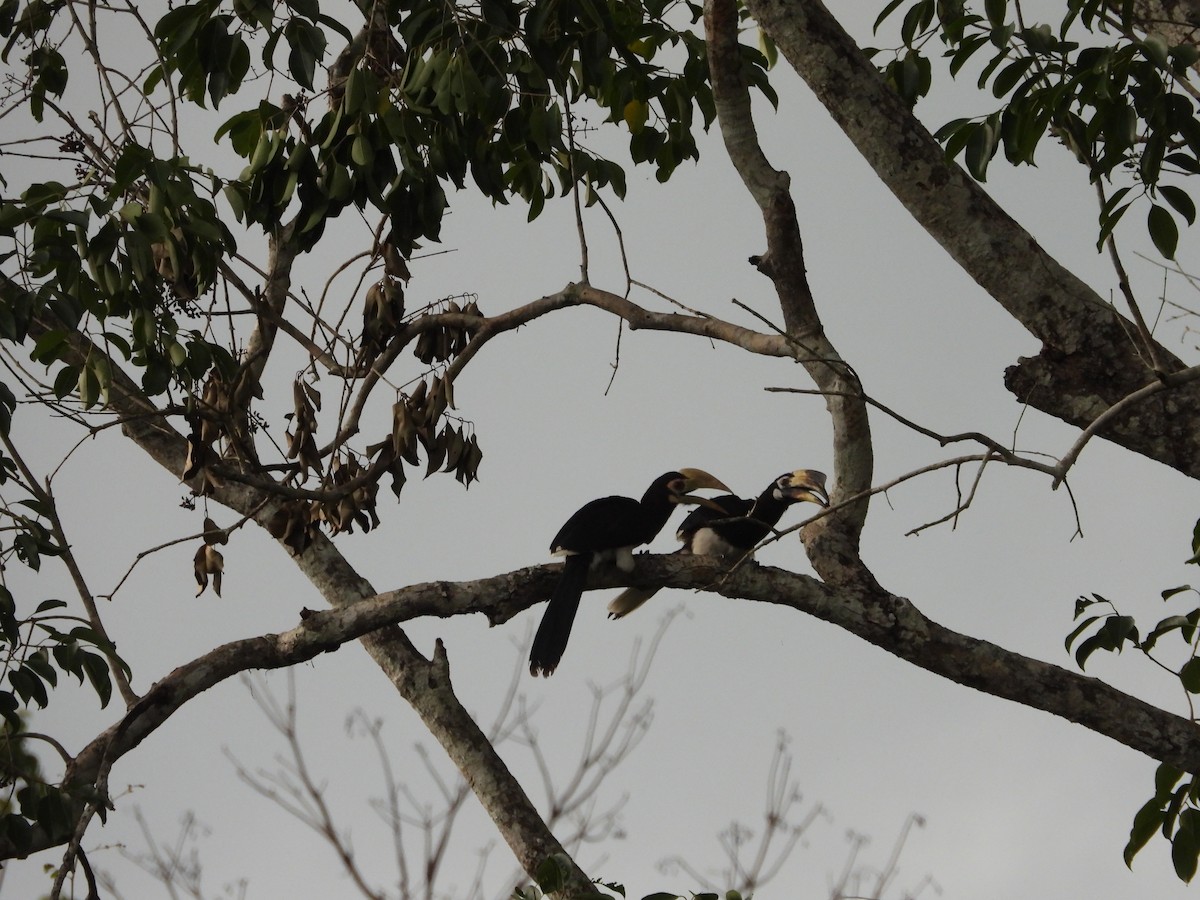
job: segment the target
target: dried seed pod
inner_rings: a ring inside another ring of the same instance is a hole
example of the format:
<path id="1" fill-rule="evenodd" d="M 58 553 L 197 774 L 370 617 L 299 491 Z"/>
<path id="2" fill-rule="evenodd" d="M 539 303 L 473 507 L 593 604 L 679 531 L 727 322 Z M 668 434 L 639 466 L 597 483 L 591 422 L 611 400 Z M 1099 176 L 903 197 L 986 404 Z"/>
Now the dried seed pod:
<path id="1" fill-rule="evenodd" d="M 482 453 L 475 434 L 468 439 L 468 445 L 455 477 L 468 488 L 472 481 L 478 480 L 477 471 L 482 459 Z"/>
<path id="2" fill-rule="evenodd" d="M 199 597 L 207 587 L 211 575 L 214 592 L 220 597 L 223 571 L 223 556 L 212 544 L 205 542 L 200 545 L 194 557 L 194 575 L 197 585 L 196 597 Z"/>
<path id="3" fill-rule="evenodd" d="M 466 443 L 461 432 L 448 424 L 443 431 L 443 442 L 446 448 L 446 458 L 444 472 L 449 472 L 458 468 L 463 457 L 466 447 Z"/>
<path id="4" fill-rule="evenodd" d="M 437 356 L 439 336 L 441 329 L 437 327 L 431 327 L 425 329 L 419 334 L 413 351 L 416 358 L 425 365 L 431 365 Z"/>
<path id="5" fill-rule="evenodd" d="M 398 500 L 407 480 L 407 476 L 402 463 L 402 460 L 398 458 L 389 466 L 388 471 L 392 478 L 391 490 Z"/>
<path id="6" fill-rule="evenodd" d="M 414 413 L 424 408 L 428 386 L 426 382 L 422 379 L 409 397 L 410 410 Z M 414 420 L 421 420 L 419 416 L 413 415 Z"/>
<path id="7" fill-rule="evenodd" d="M 431 427 L 435 424 L 447 407 L 447 378 L 443 376 L 435 380 L 425 406 L 424 421 Z"/>
<path id="8" fill-rule="evenodd" d="M 445 458 L 446 452 L 445 432 L 443 432 L 435 438 L 431 438 L 426 447 L 427 453 L 427 462 L 425 476 L 427 478 L 432 474 L 440 469 Z"/>
<path id="9" fill-rule="evenodd" d="M 404 259 L 393 244 L 389 242 L 385 242 L 382 253 L 386 272 L 391 277 L 407 281 L 411 278 L 411 274 Z"/>
<path id="10" fill-rule="evenodd" d="M 225 530 L 220 528 L 210 517 L 205 517 L 203 529 L 203 538 L 205 543 L 210 545 L 219 544 L 227 544 L 229 539 L 228 534 Z"/>

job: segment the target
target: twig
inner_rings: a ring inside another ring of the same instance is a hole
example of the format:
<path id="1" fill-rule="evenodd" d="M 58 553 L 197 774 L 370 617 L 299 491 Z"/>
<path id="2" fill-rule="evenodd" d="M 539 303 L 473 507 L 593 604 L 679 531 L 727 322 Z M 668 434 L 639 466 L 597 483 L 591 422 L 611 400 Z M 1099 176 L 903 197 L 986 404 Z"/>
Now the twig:
<path id="1" fill-rule="evenodd" d="M 1134 321 L 1142 345 L 1139 352 L 1144 352 L 1148 358 L 1147 362 L 1152 370 L 1161 376 L 1167 371 L 1163 365 L 1158 352 L 1157 345 L 1145 321 L 1131 287 L 1128 275 L 1124 267 L 1117 248 L 1114 235 L 1110 232 L 1105 242 L 1113 266 L 1118 278 L 1118 285 Z M 1102 208 L 1107 204 L 1107 200 L 1103 178 L 1096 178 L 1094 182 L 1098 198 Z"/>
<path id="2" fill-rule="evenodd" d="M 583 220 L 580 198 L 580 186 L 575 167 L 575 156 L 574 123 L 569 93 L 564 91 L 563 96 L 566 109 L 566 129 L 568 148 L 568 168 L 572 183 L 572 195 L 574 212 L 580 247 L 580 259 L 581 281 L 585 284 L 589 283 L 589 252 Z"/>
<path id="3" fill-rule="evenodd" d="M 1053 469 L 1054 481 L 1052 487 L 1057 488 L 1063 481 L 1067 473 L 1075 463 L 1085 446 L 1096 433 L 1109 422 L 1136 404 L 1164 390 L 1183 385 L 1200 378 L 1200 366 L 1194 366 L 1181 371 L 1162 375 L 1158 379 L 1130 393 L 1115 403 L 1098 416 L 1087 426 L 1073 445 Z"/>

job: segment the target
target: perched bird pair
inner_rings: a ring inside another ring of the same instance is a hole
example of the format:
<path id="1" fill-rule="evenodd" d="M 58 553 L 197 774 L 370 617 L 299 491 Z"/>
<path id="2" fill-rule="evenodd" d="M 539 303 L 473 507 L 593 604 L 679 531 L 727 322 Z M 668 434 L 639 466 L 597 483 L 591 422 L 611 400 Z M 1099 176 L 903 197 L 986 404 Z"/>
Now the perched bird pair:
<path id="1" fill-rule="evenodd" d="M 562 658 L 590 567 L 600 561 L 614 561 L 624 572 L 633 570 L 633 548 L 651 541 L 664 526 L 676 504 L 698 504 L 676 534 L 685 545 L 677 552 L 731 558 L 744 556 L 771 532 L 788 506 L 807 500 L 828 507 L 824 473 L 799 469 L 776 478 L 756 500 L 748 500 L 729 493 L 712 499 L 693 496 L 688 492 L 705 488 L 729 491 L 727 486 L 701 469 L 684 469 L 664 474 L 652 483 L 640 501 L 614 495 L 588 502 L 569 518 L 551 543 L 551 553 L 566 556 L 563 572 L 543 616 L 530 653 L 530 673 L 550 676 Z M 617 619 L 637 608 L 657 592 L 657 588 L 627 588 L 609 604 L 610 616 Z"/>

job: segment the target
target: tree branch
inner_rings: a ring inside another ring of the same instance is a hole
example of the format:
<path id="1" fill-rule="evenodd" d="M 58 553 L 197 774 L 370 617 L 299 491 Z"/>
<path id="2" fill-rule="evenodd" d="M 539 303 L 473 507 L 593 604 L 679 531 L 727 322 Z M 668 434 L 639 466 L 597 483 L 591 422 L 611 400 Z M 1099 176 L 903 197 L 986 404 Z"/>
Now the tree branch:
<path id="1" fill-rule="evenodd" d="M 894 195 L 972 278 L 1044 345 L 1039 356 L 1021 360 L 1006 373 L 1006 385 L 1020 400 L 1081 428 L 1145 383 L 1150 372 L 1131 337 L 1137 330 L 1089 287 L 1050 256 L 958 166 L 948 161 L 940 145 L 905 105 L 820 0 L 746 0 L 750 12 Z M 1145 400 L 1135 411 L 1110 422 L 1100 436 L 1200 479 L 1200 461 L 1193 438 L 1200 430 L 1200 385 L 1193 383 Z M 1179 359 L 1159 344 L 1154 351 L 1166 371 L 1181 369 Z"/>
<path id="2" fill-rule="evenodd" d="M 1200 771 L 1200 731 L 1189 719 L 1167 712 L 1094 679 L 947 629 L 923 615 L 911 602 L 881 589 L 831 588 L 812 577 L 756 564 L 744 564 L 729 573 L 717 559 L 675 554 L 637 556 L 634 571 L 628 574 L 613 566 L 591 572 L 588 589 L 634 586 L 661 586 L 710 592 L 727 597 L 782 605 L 834 624 L 912 664 L 966 686 L 1065 718 L 1156 759 L 1192 772 Z M 498 763 L 488 758 L 494 751 L 483 732 L 474 733 L 457 721 L 429 723 L 436 715 L 456 717 L 457 700 L 449 697 L 449 661 L 440 643 L 432 661 L 411 658 L 416 652 L 395 624 L 424 616 L 485 615 L 492 624 L 502 623 L 545 598 L 558 578 L 560 565 L 548 563 L 474 581 L 417 584 L 361 599 L 337 609 L 302 613 L 302 622 L 289 631 L 238 640 L 216 648 L 166 675 L 120 720 L 86 746 L 68 768 L 66 783 L 76 786 L 92 784 L 113 762 L 133 750 L 193 697 L 243 671 L 293 666 L 361 637 L 369 642 L 383 636 L 404 668 L 394 678 L 464 773 L 495 819 L 495 802 L 504 797 L 514 802 L 507 785 L 482 785 L 478 782 L 496 777 Z M 520 809 L 499 814 L 498 824 L 508 837 Z M 546 856 L 531 859 L 526 849 L 514 847 L 526 871 Z M 0 859 L 14 856 L 12 844 L 0 842 Z M 408 683 L 414 679 L 428 680 L 427 691 L 417 691 Z"/>
<path id="3" fill-rule="evenodd" d="M 801 234 L 787 174 L 773 169 L 762 150 L 754 126 L 738 40 L 738 11 L 734 0 L 706 0 L 704 17 L 710 70 L 718 122 L 731 160 L 759 208 L 763 219 L 767 245 L 766 254 L 750 259 L 772 281 L 779 301 L 790 346 L 807 351 L 796 354 L 823 395 L 833 424 L 835 483 L 832 501 L 841 505 L 849 496 L 863 499 L 840 507 L 838 515 L 819 520 L 803 534 L 815 569 L 831 584 L 875 581 L 858 557 L 859 540 L 868 510 L 867 496 L 873 479 L 873 450 L 867 409 L 858 379 L 825 335 L 807 278 Z"/>

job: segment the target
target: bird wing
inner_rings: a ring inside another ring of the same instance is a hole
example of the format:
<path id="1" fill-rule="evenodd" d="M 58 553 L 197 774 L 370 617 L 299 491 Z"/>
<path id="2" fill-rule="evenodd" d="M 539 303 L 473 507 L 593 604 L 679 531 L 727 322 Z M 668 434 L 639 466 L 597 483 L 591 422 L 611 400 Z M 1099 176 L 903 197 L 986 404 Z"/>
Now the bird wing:
<path id="1" fill-rule="evenodd" d="M 598 552 L 622 547 L 635 546 L 643 541 L 630 542 L 631 529 L 638 532 L 643 512 L 638 501 L 622 496 L 609 496 L 590 501 L 574 513 L 560 529 L 551 543 L 550 549 L 552 553 L 573 553 Z"/>
<path id="2" fill-rule="evenodd" d="M 710 505 L 697 506 L 689 512 L 677 531 L 677 537 L 686 543 L 687 536 L 692 535 L 701 528 L 723 519 L 745 516 L 753 506 L 752 501 L 731 494 L 710 498 Z M 712 507 L 719 507 L 720 511 Z"/>

